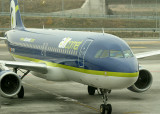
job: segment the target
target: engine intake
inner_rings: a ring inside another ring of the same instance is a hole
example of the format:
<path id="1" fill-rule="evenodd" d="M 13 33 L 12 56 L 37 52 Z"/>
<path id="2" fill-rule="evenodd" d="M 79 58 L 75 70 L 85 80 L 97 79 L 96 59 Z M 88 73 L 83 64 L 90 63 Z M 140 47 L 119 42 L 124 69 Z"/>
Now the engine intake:
<path id="1" fill-rule="evenodd" d="M 134 92 L 140 93 L 143 92 L 147 91 L 151 86 L 152 84 L 152 79 L 153 81 L 152 76 L 152 75 L 149 71 L 145 69 L 141 69 L 139 72 L 139 75 L 138 80 L 134 83 L 135 84 L 128 88 L 128 89 Z"/>
<path id="2" fill-rule="evenodd" d="M 17 95 L 21 88 L 21 80 L 16 73 L 15 73 L 11 71 L 0 71 L 0 94 L 4 97 L 12 97 L 16 95 Z"/>

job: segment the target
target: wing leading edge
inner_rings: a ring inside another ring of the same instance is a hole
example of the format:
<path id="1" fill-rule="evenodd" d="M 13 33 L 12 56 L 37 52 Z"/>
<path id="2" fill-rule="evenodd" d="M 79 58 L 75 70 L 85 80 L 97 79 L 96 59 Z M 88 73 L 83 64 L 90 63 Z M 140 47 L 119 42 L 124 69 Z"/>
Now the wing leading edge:
<path id="1" fill-rule="evenodd" d="M 5 37 L 0 37 L 0 40 L 7 40 L 7 38 Z"/>
<path id="2" fill-rule="evenodd" d="M 155 50 L 157 51 L 153 51 L 140 53 L 135 54 L 136 58 L 139 59 L 151 56 L 158 55 L 160 54 L 160 50 Z"/>
<path id="3" fill-rule="evenodd" d="M 0 64 L 6 66 L 7 67 L 18 68 L 22 69 L 36 72 L 46 74 L 48 72 L 47 67 L 47 65 L 43 63 L 38 63 L 24 62 L 9 61 L 0 61 Z"/>

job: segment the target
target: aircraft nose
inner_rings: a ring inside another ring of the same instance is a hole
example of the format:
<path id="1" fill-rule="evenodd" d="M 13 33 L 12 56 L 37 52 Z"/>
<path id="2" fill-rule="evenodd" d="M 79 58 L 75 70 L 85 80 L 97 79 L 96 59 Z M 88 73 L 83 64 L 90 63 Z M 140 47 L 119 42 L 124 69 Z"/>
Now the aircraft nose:
<path id="1" fill-rule="evenodd" d="M 138 72 L 138 65 L 137 61 L 129 60 L 123 60 L 125 61 L 121 63 L 120 61 L 120 65 L 119 70 L 122 72 L 126 72 L 130 73 L 134 72 Z"/>
<path id="2" fill-rule="evenodd" d="M 108 58 L 110 59 L 106 60 L 105 68 L 106 69 L 104 70 L 108 72 L 105 72 L 105 76 L 107 76 L 103 79 L 103 83 L 100 83 L 99 87 L 112 89 L 120 89 L 129 87 L 135 83 L 138 77 L 139 72 L 138 71 L 138 63 L 136 59 L 137 58 Z M 105 63 L 104 61 L 103 63 Z"/>
<path id="3" fill-rule="evenodd" d="M 111 67 L 109 69 L 111 70 L 109 71 L 118 72 L 131 73 L 138 72 L 138 63 L 136 58 L 126 58 L 122 59 L 114 59 L 110 60 L 113 62 L 110 62 Z"/>

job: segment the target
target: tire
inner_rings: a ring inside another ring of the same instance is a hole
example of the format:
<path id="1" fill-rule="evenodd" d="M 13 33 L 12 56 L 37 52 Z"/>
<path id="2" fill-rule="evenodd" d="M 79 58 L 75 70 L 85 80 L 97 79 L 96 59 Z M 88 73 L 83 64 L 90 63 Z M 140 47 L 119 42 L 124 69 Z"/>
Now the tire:
<path id="1" fill-rule="evenodd" d="M 107 114 L 111 114 L 112 112 L 112 108 L 111 104 L 107 104 L 106 106 Z"/>
<path id="2" fill-rule="evenodd" d="M 105 114 L 106 108 L 105 110 L 105 106 L 106 105 L 102 104 L 100 106 L 100 114 Z"/>
<path id="3" fill-rule="evenodd" d="M 20 99 L 24 98 L 24 87 L 22 85 L 21 88 L 18 94 L 17 95 L 19 99 Z"/>
<path id="4" fill-rule="evenodd" d="M 89 86 L 88 87 L 88 94 L 90 95 L 94 95 L 95 93 L 96 88 Z"/>

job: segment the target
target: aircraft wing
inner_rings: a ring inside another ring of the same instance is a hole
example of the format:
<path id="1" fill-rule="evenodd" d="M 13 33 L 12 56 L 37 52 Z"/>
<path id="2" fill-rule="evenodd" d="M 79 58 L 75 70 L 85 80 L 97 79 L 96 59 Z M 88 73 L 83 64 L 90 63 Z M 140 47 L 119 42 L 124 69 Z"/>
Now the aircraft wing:
<path id="1" fill-rule="evenodd" d="M 158 55 L 160 54 L 160 50 L 155 50 L 157 51 L 153 51 L 140 53 L 135 54 L 136 58 L 138 59 L 147 57 L 151 56 Z"/>
<path id="2" fill-rule="evenodd" d="M 37 63 L 27 62 L 23 62 L 9 61 L 0 61 L 0 68 L 10 67 L 14 68 L 18 68 L 26 70 L 33 71 L 45 74 L 48 72 L 47 67 L 47 65 L 42 63 Z"/>
<path id="3" fill-rule="evenodd" d="M 7 40 L 7 38 L 5 37 L 0 37 L 0 40 Z"/>

